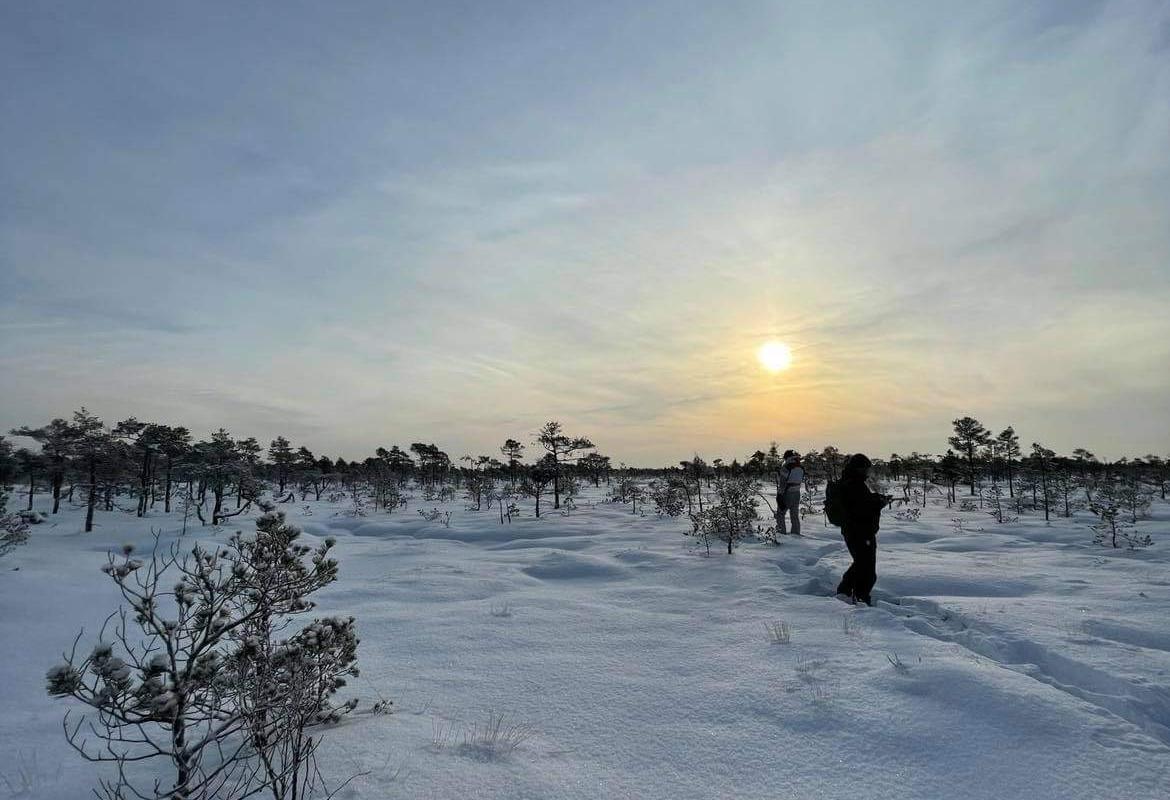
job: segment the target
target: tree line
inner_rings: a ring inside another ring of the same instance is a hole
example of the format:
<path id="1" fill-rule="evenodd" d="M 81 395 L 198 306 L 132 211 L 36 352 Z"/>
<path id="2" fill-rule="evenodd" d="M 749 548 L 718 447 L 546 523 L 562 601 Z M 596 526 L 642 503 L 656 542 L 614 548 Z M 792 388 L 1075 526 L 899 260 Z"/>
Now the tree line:
<path id="1" fill-rule="evenodd" d="M 771 484 L 780 492 L 784 462 L 776 442 L 741 459 L 707 461 L 698 455 L 667 467 L 641 468 L 613 464 L 588 437 L 568 434 L 557 420 L 545 423 L 526 443 L 508 436 L 495 453 L 453 457 L 434 443 L 415 442 L 406 447 L 377 447 L 371 456 L 353 461 L 318 454 L 279 435 L 265 447 L 254 437 L 236 437 L 222 428 L 197 441 L 188 428 L 129 418 L 109 425 L 83 407 L 68 418 L 10 430 L 11 437 L 31 442 L 21 447 L 0 436 L 0 487 L 20 483 L 26 495 L 25 508 L 32 511 L 36 497 L 49 494 L 51 514 L 58 514 L 62 501 L 85 505 L 85 531 L 92 530 L 96 513 L 118 510 L 142 516 L 159 507 L 168 514 L 175 505 L 202 524 L 219 524 L 258 503 L 262 491 L 270 490 L 276 502 L 348 498 L 355 513 L 402 508 L 407 486 L 419 487 L 425 500 L 452 500 L 461 489 L 473 510 L 499 508 L 502 522 L 517 498 L 530 498 L 539 517 L 548 498 L 554 510 L 571 510 L 583 481 L 597 485 L 619 478 L 615 499 L 638 506 L 647 479 L 674 479 L 675 489 L 663 496 L 668 506 L 683 504 L 689 513 L 703 510 L 703 488 L 737 479 Z M 1146 495 L 1153 491 L 1165 498 L 1170 476 L 1170 461 L 1154 455 L 1105 462 L 1083 447 L 1062 455 L 1036 441 L 1025 451 L 1011 425 L 995 434 L 974 417 L 955 418 L 945 451 L 938 455 L 915 452 L 875 459 L 875 477 L 902 485 L 904 502 L 925 505 L 927 496 L 942 494 L 949 505 L 958 502 L 959 485 L 981 504 L 1005 488 L 1005 507 L 1067 516 L 1095 502 L 1095 487 L 1130 486 L 1129 496 L 1120 498 L 1134 522 Z M 803 452 L 807 513 L 817 513 L 814 500 L 823 484 L 837 477 L 849 454 L 831 445 Z"/>

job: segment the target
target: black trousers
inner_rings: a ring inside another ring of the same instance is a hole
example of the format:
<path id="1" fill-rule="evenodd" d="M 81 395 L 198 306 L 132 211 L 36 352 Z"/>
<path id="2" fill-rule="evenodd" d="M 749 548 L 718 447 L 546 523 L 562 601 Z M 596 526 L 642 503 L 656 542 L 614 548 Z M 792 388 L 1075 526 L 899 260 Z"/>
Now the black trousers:
<path id="1" fill-rule="evenodd" d="M 876 534 L 867 536 L 857 536 L 842 532 L 849 552 L 853 559 L 853 563 L 845 572 L 837 589 L 837 593 L 851 596 L 860 602 L 871 603 L 870 593 L 876 580 Z"/>

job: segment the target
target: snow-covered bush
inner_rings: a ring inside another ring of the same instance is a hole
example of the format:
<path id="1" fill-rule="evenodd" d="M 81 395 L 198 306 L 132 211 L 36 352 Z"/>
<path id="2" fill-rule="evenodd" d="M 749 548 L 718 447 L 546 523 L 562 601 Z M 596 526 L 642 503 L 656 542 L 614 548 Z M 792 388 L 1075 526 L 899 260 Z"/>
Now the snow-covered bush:
<path id="1" fill-rule="evenodd" d="M 307 727 L 334 719 L 353 705 L 333 706 L 332 697 L 354 669 L 357 643 L 352 620 L 319 619 L 285 640 L 277 636 L 294 617 L 313 608 L 309 595 L 337 579 L 337 562 L 329 556 L 332 538 L 315 548 L 297 543 L 300 532 L 268 504 L 252 539 L 235 534 L 226 545 L 209 549 L 197 544 L 189 551 L 156 549 L 149 559 L 135 559 L 131 546 L 109 556 L 102 570 L 113 580 L 124 601 L 94 647 L 82 656 L 75 646 L 64 662 L 47 671 L 48 694 L 76 699 L 97 713 L 93 719 L 65 723 L 68 742 L 89 761 L 115 763 L 116 776 L 101 779 L 99 794 L 108 798 L 242 798 L 263 790 L 278 798 L 306 795 L 320 779 L 313 762 L 317 739 L 306 734 Z M 137 763 L 168 760 L 172 770 L 170 786 L 133 775 Z M 84 731 L 99 741 L 92 747 Z"/>
<path id="2" fill-rule="evenodd" d="M 687 486 L 682 478 L 666 477 L 653 480 L 649 483 L 649 491 L 650 497 L 655 506 L 655 510 L 658 516 L 678 517 L 683 513 L 687 505 Z"/>
<path id="3" fill-rule="evenodd" d="M 1115 494 L 1122 507 L 1126 512 L 1131 524 L 1136 524 L 1139 518 L 1147 517 L 1153 501 L 1153 492 L 1137 481 L 1131 479 L 1123 482 L 1114 489 Z"/>
<path id="4" fill-rule="evenodd" d="M 814 477 L 806 477 L 800 496 L 800 505 L 799 512 L 801 519 L 822 513 L 824 502 L 820 489 L 821 481 Z"/>
<path id="5" fill-rule="evenodd" d="M 419 515 L 427 522 L 438 522 L 448 528 L 450 527 L 451 511 L 444 512 L 436 507 L 428 511 L 421 509 L 418 510 Z"/>
<path id="6" fill-rule="evenodd" d="M 29 537 L 28 530 L 28 524 L 17 515 L 6 515 L 0 515 L 0 556 L 6 555 L 18 546 L 27 542 Z"/>
<path id="7" fill-rule="evenodd" d="M 1134 524 L 1124 519 L 1124 514 L 1129 499 L 1124 488 L 1110 484 L 1103 484 L 1097 489 L 1088 505 L 1089 510 L 1097 519 L 1097 523 L 1090 527 L 1094 532 L 1094 543 L 1120 548 L 1123 544 L 1131 550 L 1152 545 L 1152 539 L 1148 534 L 1140 535 L 1133 531 Z"/>
<path id="8" fill-rule="evenodd" d="M 744 538 L 754 535 L 757 531 L 755 523 L 758 519 L 758 497 L 759 485 L 754 481 L 743 478 L 730 478 L 716 483 L 715 490 L 717 501 L 703 510 L 691 514 L 692 529 L 687 535 L 696 536 L 710 554 L 710 541 L 714 539 L 726 543 L 728 554 L 732 553 L 736 544 Z"/>
<path id="9" fill-rule="evenodd" d="M 407 497 L 403 490 L 397 483 L 387 485 L 383 490 L 382 495 L 382 503 L 386 513 L 392 513 L 397 509 L 406 507 L 408 503 Z"/>
<path id="10" fill-rule="evenodd" d="M 643 503 L 648 489 L 631 474 L 620 474 L 613 482 L 609 492 L 609 503 L 631 503 L 631 513 L 638 514 L 639 503 Z"/>
<path id="11" fill-rule="evenodd" d="M 28 538 L 29 519 L 32 514 L 37 517 L 36 522 L 40 522 L 42 518 L 37 512 L 28 512 L 22 511 L 12 514 L 6 512 L 8 496 L 6 489 L 0 484 L 0 556 L 5 555 L 16 547 L 27 542 Z"/>
<path id="12" fill-rule="evenodd" d="M 986 513 L 994 519 L 998 524 L 1012 523 L 1017 521 L 1018 517 L 1011 515 L 1008 503 L 1008 499 L 1004 497 L 1004 490 L 997 484 L 985 490 L 984 495 L 987 508 Z"/>

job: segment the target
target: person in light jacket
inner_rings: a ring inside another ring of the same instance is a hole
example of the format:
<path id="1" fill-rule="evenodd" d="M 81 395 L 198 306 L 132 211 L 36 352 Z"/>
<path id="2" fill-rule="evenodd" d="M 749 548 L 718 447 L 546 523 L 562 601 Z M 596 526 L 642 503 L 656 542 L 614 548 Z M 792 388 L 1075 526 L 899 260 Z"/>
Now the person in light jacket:
<path id="1" fill-rule="evenodd" d="M 783 503 L 783 507 L 779 509 L 777 515 L 780 535 L 787 535 L 788 531 L 785 521 L 785 511 L 791 522 L 791 534 L 799 536 L 801 532 L 800 517 L 800 492 L 804 477 L 804 473 L 799 453 L 788 449 L 784 454 L 784 467 L 780 475 L 780 480 L 785 484 L 781 496 Z"/>

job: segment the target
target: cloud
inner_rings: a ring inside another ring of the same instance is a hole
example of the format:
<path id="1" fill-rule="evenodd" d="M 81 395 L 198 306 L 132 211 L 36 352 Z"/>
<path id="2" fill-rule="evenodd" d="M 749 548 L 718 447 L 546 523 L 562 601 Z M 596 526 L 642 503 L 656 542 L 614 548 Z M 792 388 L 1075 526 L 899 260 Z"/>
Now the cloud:
<path id="1" fill-rule="evenodd" d="M 555 416 L 626 460 L 666 461 L 699 449 L 734 457 L 774 436 L 796 445 L 936 451 L 951 417 L 969 412 L 1058 446 L 1137 452 L 1164 440 L 1170 295 L 1170 12 L 1158 2 L 920 4 L 913 6 L 743 2 L 734 6 L 552 7 L 514 17 L 447 7 L 363 7 L 346 16 L 306 8 L 272 17 L 225 9 L 219 22 L 145 11 L 57 18 L 35 8 L 6 8 L 0 67 L 16 77 L 4 113 L 0 250 L 6 396 L 5 425 L 86 403 L 114 415 L 184 412 L 192 424 L 304 434 L 313 448 L 357 457 L 378 444 L 448 437 L 451 449 L 487 451 Z M 760 373 L 752 353 L 767 338 L 785 339 L 797 354 L 793 369 L 776 378 Z M 1150 413 L 1116 416 L 1134 403 Z"/>

